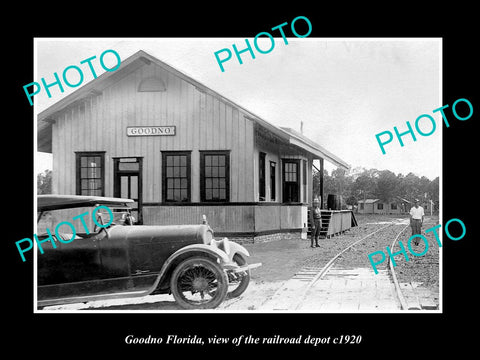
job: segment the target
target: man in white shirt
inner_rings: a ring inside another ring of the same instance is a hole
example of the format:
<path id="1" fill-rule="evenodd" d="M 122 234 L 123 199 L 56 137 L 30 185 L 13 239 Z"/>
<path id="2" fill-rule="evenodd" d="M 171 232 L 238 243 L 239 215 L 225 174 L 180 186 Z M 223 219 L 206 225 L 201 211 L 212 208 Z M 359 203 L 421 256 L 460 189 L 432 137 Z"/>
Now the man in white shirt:
<path id="1" fill-rule="evenodd" d="M 424 208 L 418 205 L 419 201 L 420 200 L 416 199 L 415 198 L 414 205 L 410 210 L 410 225 L 412 229 L 412 235 L 419 234 L 421 234 L 421 228 L 423 223 L 424 217 Z M 414 244 L 418 246 L 418 237 L 417 237 L 415 238 L 414 239 Z"/>

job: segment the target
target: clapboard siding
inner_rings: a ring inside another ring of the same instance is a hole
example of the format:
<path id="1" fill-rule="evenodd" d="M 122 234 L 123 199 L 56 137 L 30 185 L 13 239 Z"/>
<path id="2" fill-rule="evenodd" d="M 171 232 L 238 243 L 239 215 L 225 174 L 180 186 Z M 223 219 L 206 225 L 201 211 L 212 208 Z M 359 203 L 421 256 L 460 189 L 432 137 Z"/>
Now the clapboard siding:
<path id="1" fill-rule="evenodd" d="M 193 224 L 201 224 L 203 219 L 203 215 L 205 215 L 210 226 L 217 232 L 253 232 L 255 229 L 254 206 L 249 205 L 227 206 L 218 206 L 198 205 L 184 206 L 165 205 L 161 206 L 146 206 L 143 208 L 144 222 L 148 224 L 165 225 L 169 225 L 174 224 L 178 225 Z"/>
<path id="2" fill-rule="evenodd" d="M 212 206 L 200 204 L 198 205 L 193 204 L 189 206 L 179 206 L 173 205 L 151 206 L 148 205 L 143 208 L 144 220 L 146 224 L 167 225 L 182 225 L 195 223 L 198 224 L 202 223 L 202 216 L 205 215 L 210 226 L 217 232 L 231 232 L 229 233 L 254 232 L 258 233 L 265 232 L 270 232 L 276 230 L 302 230 L 307 225 L 303 215 L 307 210 L 307 206 L 298 204 L 296 205 L 264 205 L 260 204 L 254 205 L 244 205 Z"/>
<path id="3" fill-rule="evenodd" d="M 89 97 L 79 103 L 71 105 L 56 116 L 52 134 L 53 170 L 53 188 L 55 193 L 75 194 L 75 151 L 105 151 L 105 196 L 113 196 L 113 157 L 143 156 L 143 202 L 161 202 L 161 151 L 191 150 L 191 171 L 192 201 L 199 201 L 200 165 L 199 150 L 230 150 L 230 201 L 237 202 L 254 201 L 253 186 L 254 171 L 252 166 L 254 142 L 252 122 L 245 117 L 242 111 L 212 95 L 201 91 L 191 84 L 157 65 L 153 63 L 140 67 L 103 90 L 101 94 Z M 129 137 L 125 134 L 127 126 L 149 126 L 152 125 L 176 125 L 176 136 L 157 136 Z M 162 79 L 167 87 L 165 92 L 137 92 L 141 80 L 154 75 Z"/>

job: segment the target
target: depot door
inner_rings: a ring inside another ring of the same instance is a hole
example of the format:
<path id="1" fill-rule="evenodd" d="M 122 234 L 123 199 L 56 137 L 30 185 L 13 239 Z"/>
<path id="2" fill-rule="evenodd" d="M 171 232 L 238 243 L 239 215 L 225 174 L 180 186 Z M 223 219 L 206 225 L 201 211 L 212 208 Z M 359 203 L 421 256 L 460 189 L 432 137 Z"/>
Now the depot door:
<path id="1" fill-rule="evenodd" d="M 135 202 L 131 205 L 132 209 L 132 213 L 136 220 L 136 224 L 143 224 L 142 209 L 142 158 L 138 157 L 126 157 L 124 158 L 114 158 L 114 196 L 118 197 L 131 199 Z"/>
<path id="2" fill-rule="evenodd" d="M 299 160 L 293 159 L 283 159 L 282 162 L 283 166 L 282 177 L 283 202 L 286 203 L 295 202 L 299 202 L 300 197 L 299 174 L 300 163 Z"/>

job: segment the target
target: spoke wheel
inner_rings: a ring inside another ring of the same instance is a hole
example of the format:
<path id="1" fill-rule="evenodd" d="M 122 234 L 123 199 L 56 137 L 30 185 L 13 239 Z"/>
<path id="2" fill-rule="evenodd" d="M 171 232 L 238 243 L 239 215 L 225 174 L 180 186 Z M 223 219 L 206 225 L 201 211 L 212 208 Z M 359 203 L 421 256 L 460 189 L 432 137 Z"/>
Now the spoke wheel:
<path id="1" fill-rule="evenodd" d="M 234 298 L 240 296 L 247 288 L 249 284 L 250 280 L 250 270 L 245 271 L 240 273 L 228 272 L 228 279 L 229 283 L 228 294 L 227 293 L 228 298 Z M 242 266 L 248 263 L 244 257 L 237 253 L 233 256 L 233 261 L 237 263 L 237 265 Z"/>
<path id="2" fill-rule="evenodd" d="M 208 309 L 217 307 L 225 299 L 228 288 L 228 280 L 226 275 L 221 266 L 216 262 L 208 258 L 202 257 L 194 257 L 185 260 L 176 267 L 171 278 L 171 290 L 175 299 L 180 306 L 186 309 Z"/>

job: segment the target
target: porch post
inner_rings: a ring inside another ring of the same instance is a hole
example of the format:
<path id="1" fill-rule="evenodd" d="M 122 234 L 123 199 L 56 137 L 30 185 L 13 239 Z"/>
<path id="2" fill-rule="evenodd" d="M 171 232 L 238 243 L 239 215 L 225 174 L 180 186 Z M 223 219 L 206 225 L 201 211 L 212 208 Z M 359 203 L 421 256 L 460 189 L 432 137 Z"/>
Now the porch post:
<path id="1" fill-rule="evenodd" d="M 323 207 L 324 201 L 324 159 L 322 158 L 319 159 L 320 163 L 320 171 L 319 184 L 320 194 L 319 194 L 321 198 L 320 207 L 322 209 L 324 209 L 324 205 Z"/>

